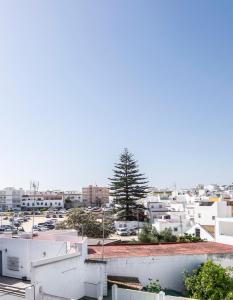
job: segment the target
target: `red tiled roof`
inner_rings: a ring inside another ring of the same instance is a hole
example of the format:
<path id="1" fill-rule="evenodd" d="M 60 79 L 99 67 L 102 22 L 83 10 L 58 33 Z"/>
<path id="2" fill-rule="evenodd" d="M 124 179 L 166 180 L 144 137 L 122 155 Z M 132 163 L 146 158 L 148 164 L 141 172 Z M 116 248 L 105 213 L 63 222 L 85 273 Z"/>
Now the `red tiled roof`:
<path id="1" fill-rule="evenodd" d="M 158 245 L 156 244 L 124 244 L 108 245 L 104 246 L 104 258 L 119 257 L 152 256 L 175 255 L 184 255 L 207 254 L 220 254 L 229 253 L 233 254 L 233 246 L 212 242 L 200 242 L 198 243 L 185 243 L 163 244 Z M 89 259 L 94 259 L 101 258 L 102 254 L 102 246 L 88 246 Z"/>

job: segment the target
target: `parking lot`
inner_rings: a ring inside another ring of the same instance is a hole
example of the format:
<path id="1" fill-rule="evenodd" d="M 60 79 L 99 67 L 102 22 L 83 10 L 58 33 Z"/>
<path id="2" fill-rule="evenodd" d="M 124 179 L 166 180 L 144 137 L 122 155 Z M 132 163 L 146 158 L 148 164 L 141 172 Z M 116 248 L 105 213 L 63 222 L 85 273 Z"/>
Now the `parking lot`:
<path id="1" fill-rule="evenodd" d="M 34 218 L 34 223 L 33 221 L 33 217 L 34 216 L 30 215 L 28 216 L 29 220 L 25 222 L 22 222 L 20 226 L 21 227 L 23 228 L 25 232 L 31 232 L 32 230 L 33 225 L 38 225 L 39 223 L 43 223 L 47 221 L 51 221 L 52 220 L 54 224 L 55 224 L 64 220 L 65 219 L 65 215 L 63 218 L 58 218 L 58 216 L 55 217 L 57 218 L 52 217 L 47 219 L 45 215 L 35 215 Z M 12 217 L 8 217 L 7 221 L 6 218 L 5 220 L 6 216 L 1 216 L 0 219 L 0 225 L 12 225 L 12 221 L 9 219 Z M 17 220 L 17 216 L 13 219 L 16 221 Z"/>

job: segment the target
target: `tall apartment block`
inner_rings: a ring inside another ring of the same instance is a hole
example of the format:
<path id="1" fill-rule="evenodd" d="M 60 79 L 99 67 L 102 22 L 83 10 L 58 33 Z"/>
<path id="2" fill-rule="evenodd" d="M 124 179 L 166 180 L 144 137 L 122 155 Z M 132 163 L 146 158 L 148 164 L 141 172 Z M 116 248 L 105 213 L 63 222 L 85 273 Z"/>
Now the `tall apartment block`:
<path id="1" fill-rule="evenodd" d="M 89 185 L 90 186 L 82 188 L 82 192 L 83 202 L 85 206 L 100 206 L 109 202 L 109 188 Z"/>

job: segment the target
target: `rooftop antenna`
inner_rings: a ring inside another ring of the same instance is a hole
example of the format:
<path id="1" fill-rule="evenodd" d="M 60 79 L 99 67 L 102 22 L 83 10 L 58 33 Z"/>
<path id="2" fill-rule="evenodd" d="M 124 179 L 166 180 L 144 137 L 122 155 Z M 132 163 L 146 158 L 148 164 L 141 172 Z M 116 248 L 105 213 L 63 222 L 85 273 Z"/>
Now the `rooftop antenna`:
<path id="1" fill-rule="evenodd" d="M 37 181 L 31 181 L 30 184 L 30 192 L 33 193 L 33 214 L 32 229 L 32 236 L 33 234 L 34 225 L 35 219 L 35 209 L 36 193 L 38 192 L 39 186 L 39 182 Z"/>

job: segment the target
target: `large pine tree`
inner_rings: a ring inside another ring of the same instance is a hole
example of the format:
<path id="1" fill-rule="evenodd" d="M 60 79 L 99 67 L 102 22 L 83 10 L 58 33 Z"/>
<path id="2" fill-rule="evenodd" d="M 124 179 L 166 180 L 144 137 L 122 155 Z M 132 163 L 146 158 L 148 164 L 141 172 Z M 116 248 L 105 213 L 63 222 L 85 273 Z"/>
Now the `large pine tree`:
<path id="1" fill-rule="evenodd" d="M 140 206 L 136 201 L 146 197 L 148 188 L 147 184 L 148 182 L 144 174 L 141 174 L 139 171 L 137 162 L 134 158 L 134 155 L 128 151 L 127 147 L 120 156 L 120 162 L 115 164 L 115 167 L 113 171 L 113 178 L 110 178 L 110 194 L 114 197 L 114 202 L 119 213 L 119 217 L 126 220 L 130 220 L 134 219 L 135 213 Z"/>

